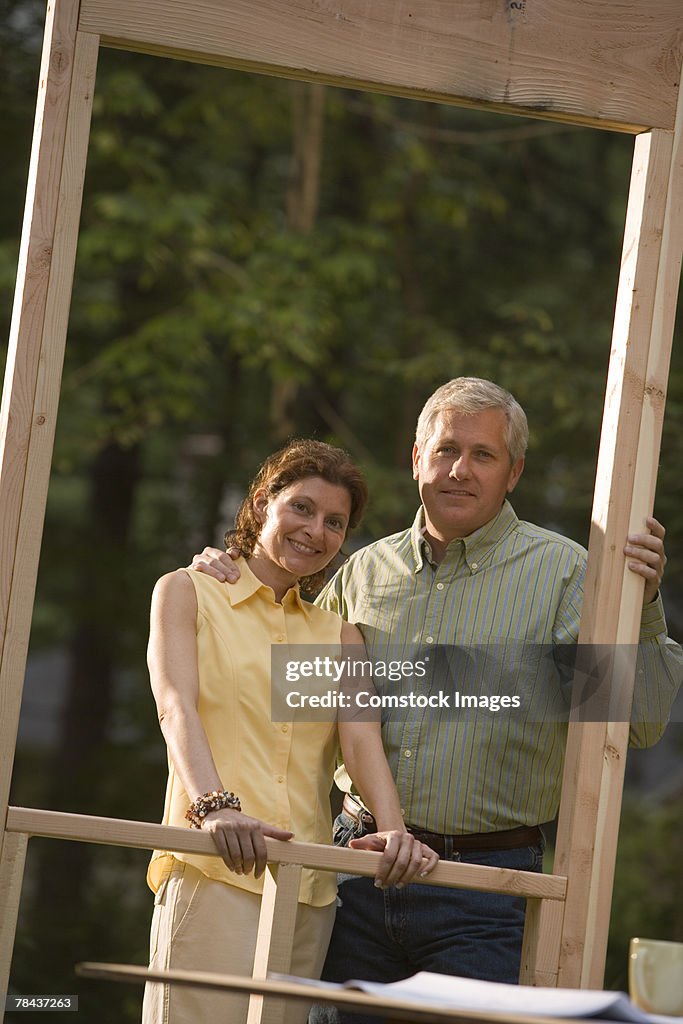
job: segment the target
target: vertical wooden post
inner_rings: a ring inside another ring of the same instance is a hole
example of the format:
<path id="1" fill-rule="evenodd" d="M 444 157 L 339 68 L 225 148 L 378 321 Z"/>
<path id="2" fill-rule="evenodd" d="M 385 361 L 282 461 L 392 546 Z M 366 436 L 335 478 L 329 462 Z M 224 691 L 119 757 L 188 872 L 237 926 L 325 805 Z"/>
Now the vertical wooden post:
<path id="1" fill-rule="evenodd" d="M 73 274 L 99 40 L 96 36 L 77 33 L 79 0 L 51 0 L 48 7 L 21 249 L 0 422 L 0 821 L 4 825 L 11 776 L 51 460 Z"/>
<path id="2" fill-rule="evenodd" d="M 543 903 L 542 899 L 526 899 L 525 921 L 519 978 L 519 983 L 525 985 L 533 985 L 536 977 L 539 941 L 539 933 Z"/>
<path id="3" fill-rule="evenodd" d="M 642 605 L 642 580 L 627 570 L 622 550 L 629 530 L 642 529 L 653 504 L 683 242 L 683 110 L 680 99 L 675 133 L 658 130 L 639 136 L 636 141 L 598 466 L 580 644 L 637 644 Z M 559 985 L 602 988 L 629 725 L 624 722 L 570 722 L 558 833 L 555 871 L 568 877 L 568 890 L 559 953 Z M 634 671 L 620 674 L 618 685 L 631 697 Z"/>
<path id="4" fill-rule="evenodd" d="M 266 869 L 253 971 L 253 978 L 265 979 L 269 972 L 290 973 L 292 952 L 296 923 L 299 890 L 302 871 L 301 865 L 282 863 L 278 866 L 278 876 L 276 884 L 270 866 Z M 246 1024 L 283 1024 L 286 1006 L 284 1000 L 269 999 L 264 1003 L 264 996 L 251 994 Z"/>
<path id="5" fill-rule="evenodd" d="M 519 983 L 532 986 L 558 987 L 558 961 L 565 902 L 545 899 L 527 899 L 523 943 L 520 970 Z"/>
<path id="6" fill-rule="evenodd" d="M 28 835 L 24 833 L 6 833 L 0 857 L 0 955 L 0 1021 L 2 1021 L 6 998 L 20 901 L 28 839 Z"/>

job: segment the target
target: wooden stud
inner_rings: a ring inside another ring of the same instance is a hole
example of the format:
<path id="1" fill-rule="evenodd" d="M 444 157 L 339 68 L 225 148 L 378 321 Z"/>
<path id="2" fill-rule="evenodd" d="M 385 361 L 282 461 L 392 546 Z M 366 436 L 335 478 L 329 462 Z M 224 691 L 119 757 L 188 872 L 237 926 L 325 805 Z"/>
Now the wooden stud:
<path id="1" fill-rule="evenodd" d="M 299 79 L 394 94 L 631 131 L 641 131 L 652 127 L 673 128 L 683 51 L 680 0 L 583 0 L 579 8 L 573 0 L 461 0 L 456 5 L 427 0 L 398 3 L 394 0 L 207 0 L 192 4 L 179 0 L 83 0 L 80 28 L 100 35 L 107 45 Z"/>
<path id="2" fill-rule="evenodd" d="M 73 273 L 98 47 L 97 37 L 76 33 L 78 0 L 55 0 L 49 5 L 15 301 L 0 422 L 0 710 L 0 813 L 4 821 L 10 784 L 52 452 Z"/>
<path id="3" fill-rule="evenodd" d="M 520 976 L 520 983 L 536 986 L 556 987 L 558 983 L 558 966 L 559 950 L 565 907 L 563 902 L 543 900 L 527 900 L 527 907 Z"/>
<path id="4" fill-rule="evenodd" d="M 5 836 L 0 859 L 0 946 L 0 1024 L 2 1021 L 6 998 L 20 901 L 28 839 L 26 834 L 16 833 Z"/>
<path id="5" fill-rule="evenodd" d="M 291 962 L 296 923 L 299 891 L 302 871 L 302 865 L 281 862 L 278 868 L 276 881 L 270 868 L 266 872 L 253 970 L 253 978 L 264 979 L 272 972 L 291 974 Z M 263 995 L 251 994 L 246 1024 L 284 1024 L 286 1005 L 283 1000 L 264 1000 Z"/>
<path id="6" fill-rule="evenodd" d="M 12 771 L 59 396 L 61 372 L 68 319 L 99 42 L 96 37 L 76 32 L 78 1 L 54 0 L 48 7 L 25 215 L 0 421 L 0 668 L 0 815 L 4 822 Z M 0 889 L 0 917 L 13 932 L 16 921 L 12 891 Z M 0 842 L 2 860 L 18 863 L 17 837 L 3 831 Z"/>
<path id="7" fill-rule="evenodd" d="M 543 901 L 538 899 L 526 900 L 526 909 L 519 979 L 519 984 L 533 985 L 536 974 L 536 965 L 539 942 L 539 930 Z"/>
<path id="8" fill-rule="evenodd" d="M 526 911 L 519 979 L 519 983 L 534 986 L 556 987 L 558 982 L 558 952 L 565 906 L 564 902 L 535 899 L 527 899 L 526 904 Z"/>
<path id="9" fill-rule="evenodd" d="M 638 643 L 643 581 L 628 570 L 622 549 L 629 529 L 642 529 L 653 503 L 676 301 L 683 246 L 683 112 L 680 102 L 675 133 L 657 131 L 639 137 L 636 141 L 604 418 L 600 448 L 580 644 L 628 645 Z M 598 988 L 602 986 L 629 725 L 625 721 L 612 722 L 570 723 L 557 843 L 556 870 L 569 878 L 559 960 L 559 985 Z M 614 682 L 630 705 L 634 664 Z"/>

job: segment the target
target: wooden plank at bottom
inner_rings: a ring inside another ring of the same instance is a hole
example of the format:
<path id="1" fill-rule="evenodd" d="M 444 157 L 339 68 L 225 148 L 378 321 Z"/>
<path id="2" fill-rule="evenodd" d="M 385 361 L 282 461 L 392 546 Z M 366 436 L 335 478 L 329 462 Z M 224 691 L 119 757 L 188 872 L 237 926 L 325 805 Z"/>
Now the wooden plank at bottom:
<path id="1" fill-rule="evenodd" d="M 267 979 L 263 980 L 176 969 L 165 971 L 152 970 L 138 965 L 93 963 L 85 962 L 75 966 L 76 975 L 120 982 L 142 983 L 148 980 L 160 981 L 171 984 L 188 985 L 219 991 L 254 992 L 267 996 L 274 995 L 293 1000 L 310 1002 L 313 997 L 316 1002 L 339 1006 L 347 1010 L 394 1019 L 412 1021 L 416 1024 L 444 1024 L 456 1022 L 460 1024 L 577 1024 L 577 1017 L 570 1018 L 479 1010 L 465 1010 L 452 1006 L 445 1007 L 435 1006 L 426 1008 L 424 1002 L 388 995 L 381 996 L 327 983 L 309 982 L 300 978 Z"/>

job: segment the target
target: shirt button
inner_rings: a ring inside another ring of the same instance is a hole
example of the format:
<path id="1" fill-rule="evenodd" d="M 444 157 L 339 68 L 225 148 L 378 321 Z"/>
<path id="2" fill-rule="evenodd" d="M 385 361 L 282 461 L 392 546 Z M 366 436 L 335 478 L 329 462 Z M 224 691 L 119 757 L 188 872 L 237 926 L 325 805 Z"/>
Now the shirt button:
<path id="1" fill-rule="evenodd" d="M 430 644 L 434 642 L 434 638 L 432 636 L 428 636 L 425 638 L 425 642 Z"/>
<path id="2" fill-rule="evenodd" d="M 442 591 L 444 588 L 444 584 L 442 583 L 437 583 L 436 588 L 437 590 Z"/>
<path id="3" fill-rule="evenodd" d="M 472 572 L 478 569 L 478 563 L 474 562 L 471 565 Z"/>
<path id="4" fill-rule="evenodd" d="M 279 643 L 285 642 L 286 638 L 284 634 L 279 634 L 275 636 L 275 641 Z"/>
<path id="5" fill-rule="evenodd" d="M 280 775 L 277 778 L 277 782 L 281 784 L 284 783 L 285 779 L 284 776 Z"/>
<path id="6" fill-rule="evenodd" d="M 408 749 L 404 752 L 404 756 L 408 758 L 412 756 L 412 751 Z"/>
<path id="7" fill-rule="evenodd" d="M 283 733 L 287 733 L 289 731 L 289 727 L 288 724 L 283 724 L 281 728 Z"/>

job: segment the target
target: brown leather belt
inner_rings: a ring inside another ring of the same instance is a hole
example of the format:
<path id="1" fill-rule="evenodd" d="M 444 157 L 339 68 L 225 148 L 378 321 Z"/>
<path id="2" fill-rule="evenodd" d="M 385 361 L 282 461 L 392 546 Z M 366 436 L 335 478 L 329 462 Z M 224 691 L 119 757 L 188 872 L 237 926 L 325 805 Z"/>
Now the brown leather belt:
<path id="1" fill-rule="evenodd" d="M 471 851 L 503 850 L 539 845 L 543 838 L 541 830 L 538 826 L 520 826 L 512 829 L 485 833 L 476 833 L 448 835 L 433 832 L 406 825 L 407 829 L 419 840 L 432 848 L 441 858 L 454 852 Z M 343 812 L 370 831 L 376 830 L 375 818 L 348 792 L 344 797 L 342 806 Z"/>
<path id="2" fill-rule="evenodd" d="M 530 846 L 537 846 L 543 841 L 540 827 L 520 826 L 513 829 L 484 833 L 476 833 L 457 835 L 445 835 L 417 829 L 407 824 L 407 829 L 419 840 L 434 850 L 442 858 L 456 852 L 504 850 Z M 447 850 L 447 842 L 450 848 Z"/>

